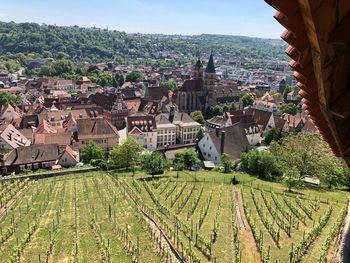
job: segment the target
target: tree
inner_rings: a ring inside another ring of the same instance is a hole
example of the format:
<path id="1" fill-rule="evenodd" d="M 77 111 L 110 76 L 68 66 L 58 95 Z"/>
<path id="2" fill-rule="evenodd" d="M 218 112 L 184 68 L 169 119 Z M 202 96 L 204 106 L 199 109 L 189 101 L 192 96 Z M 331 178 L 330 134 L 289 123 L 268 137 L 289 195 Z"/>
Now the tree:
<path id="1" fill-rule="evenodd" d="M 281 132 L 276 129 L 277 128 L 273 128 L 271 129 L 267 132 L 264 140 L 266 145 L 268 145 L 273 141 L 278 141 L 281 137 Z"/>
<path id="2" fill-rule="evenodd" d="M 300 173 L 301 177 L 310 176 L 317 176 L 319 169 L 319 161 L 325 154 L 330 152 L 329 148 L 325 144 L 317 135 L 309 134 L 299 134 L 291 135 L 283 138 L 279 143 L 275 142 L 271 142 L 270 149 L 271 153 L 275 156 L 284 171 L 291 167 L 295 167 Z"/>
<path id="3" fill-rule="evenodd" d="M 143 148 L 139 143 L 137 140 L 132 137 L 128 137 L 124 142 L 123 144 L 115 146 L 110 153 L 110 159 L 115 163 L 116 167 L 130 169 L 130 168 L 134 168 L 138 163 L 140 159 L 140 155 L 143 150 Z"/>
<path id="4" fill-rule="evenodd" d="M 81 160 L 85 163 L 89 163 L 93 160 L 100 160 L 104 159 L 105 153 L 104 149 L 100 147 L 97 146 L 95 142 L 89 142 L 88 144 L 84 146 L 81 152 Z"/>
<path id="5" fill-rule="evenodd" d="M 13 60 L 10 60 L 6 61 L 4 65 L 8 72 L 9 71 L 11 73 L 13 73 L 19 70 L 20 69 L 20 65 L 17 61 Z"/>
<path id="6" fill-rule="evenodd" d="M 319 163 L 320 167 L 319 168 L 319 176 L 321 180 L 324 184 L 326 184 L 329 189 L 340 185 L 344 185 L 344 177 L 350 176 L 349 175 L 349 169 L 344 165 L 340 159 L 331 154 L 326 154 L 328 155 L 323 156 Z"/>
<path id="7" fill-rule="evenodd" d="M 142 73 L 136 71 L 132 71 L 134 72 L 129 73 L 126 77 L 125 81 L 128 82 L 140 82 L 143 78 L 143 77 Z"/>
<path id="8" fill-rule="evenodd" d="M 285 103 L 280 106 L 280 111 L 283 113 L 291 114 L 292 115 L 296 115 L 299 111 L 299 109 L 295 104 L 291 103 Z"/>
<path id="9" fill-rule="evenodd" d="M 254 100 L 251 96 L 247 95 L 243 95 L 241 99 L 243 104 L 243 107 L 247 107 L 253 105 L 254 101 Z"/>
<path id="10" fill-rule="evenodd" d="M 13 106 L 19 105 L 21 102 L 21 97 L 8 92 L 3 92 L 1 93 L 0 94 L 0 106 L 2 106 L 8 103 L 12 105 Z"/>
<path id="11" fill-rule="evenodd" d="M 175 153 L 175 157 L 173 161 L 173 163 L 176 169 L 180 170 L 184 169 L 188 170 L 192 170 L 194 167 L 199 161 L 197 154 L 194 149 L 185 149 Z"/>
<path id="12" fill-rule="evenodd" d="M 288 86 L 284 89 L 283 94 L 283 99 L 286 100 L 287 98 L 288 92 L 289 94 L 292 90 L 293 92 L 293 87 L 292 86 Z"/>
<path id="13" fill-rule="evenodd" d="M 196 135 L 196 139 L 199 141 L 200 140 L 204 137 L 204 133 L 202 128 L 200 128 L 197 133 Z"/>
<path id="14" fill-rule="evenodd" d="M 112 86 L 115 87 L 121 87 L 124 83 L 124 77 L 121 75 L 116 74 L 112 79 Z"/>
<path id="15" fill-rule="evenodd" d="M 162 154 L 158 152 L 154 152 L 150 153 L 147 153 L 141 156 L 141 168 L 148 174 L 153 176 L 159 174 L 163 174 L 166 168 L 166 160 Z"/>
<path id="16" fill-rule="evenodd" d="M 251 150 L 248 152 L 243 152 L 241 155 L 241 168 L 248 171 L 253 174 L 257 175 L 259 178 L 273 180 L 279 178 L 281 174 L 276 158 L 268 151 Z"/>
<path id="17" fill-rule="evenodd" d="M 231 172 L 232 166 L 232 162 L 228 155 L 227 154 L 223 154 L 221 157 L 221 164 L 222 164 L 224 169 L 224 173 L 228 173 Z"/>
<path id="18" fill-rule="evenodd" d="M 286 170 L 283 176 L 283 181 L 288 188 L 288 192 L 292 192 L 292 188 L 294 188 L 302 185 L 303 183 L 303 181 L 297 168 L 295 167 L 291 167 Z"/>
<path id="19" fill-rule="evenodd" d="M 166 88 L 173 91 L 177 88 L 177 84 L 175 80 L 167 80 L 169 81 L 164 81 L 160 83 L 160 87 Z"/>
<path id="20" fill-rule="evenodd" d="M 191 113 L 191 117 L 197 122 L 201 124 L 204 124 L 204 119 L 203 115 L 201 111 L 195 111 Z"/>

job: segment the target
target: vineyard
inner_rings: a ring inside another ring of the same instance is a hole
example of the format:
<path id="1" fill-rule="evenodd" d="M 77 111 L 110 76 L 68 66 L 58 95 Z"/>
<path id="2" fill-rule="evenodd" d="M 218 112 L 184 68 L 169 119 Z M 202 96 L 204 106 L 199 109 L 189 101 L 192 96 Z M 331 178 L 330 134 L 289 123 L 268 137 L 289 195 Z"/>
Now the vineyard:
<path id="1" fill-rule="evenodd" d="M 220 174 L 202 172 L 194 177 L 189 173 L 185 173 L 179 177 L 173 173 L 169 173 L 161 178 L 153 179 L 140 175 L 130 176 L 94 172 L 81 175 L 63 176 L 37 180 L 10 180 L 0 182 L 1 213 L 0 218 L 0 254 L 1 262 L 250 262 L 329 262 L 337 245 L 337 238 L 347 212 L 347 193 L 338 191 L 332 192 L 322 192 L 310 190 L 301 190 L 294 194 L 285 193 L 281 185 L 251 182 L 235 186 L 229 185 L 229 179 Z"/>

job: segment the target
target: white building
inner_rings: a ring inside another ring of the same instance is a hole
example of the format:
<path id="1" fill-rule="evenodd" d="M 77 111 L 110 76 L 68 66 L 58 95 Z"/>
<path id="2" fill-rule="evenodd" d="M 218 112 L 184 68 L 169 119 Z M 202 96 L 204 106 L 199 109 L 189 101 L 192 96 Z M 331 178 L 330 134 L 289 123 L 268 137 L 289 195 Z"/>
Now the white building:
<path id="1" fill-rule="evenodd" d="M 187 113 L 181 112 L 177 112 L 174 114 L 174 118 L 172 123 L 176 125 L 176 135 L 177 139 L 180 144 L 185 144 L 192 143 L 196 141 L 196 137 L 198 132 L 202 125 L 192 119 Z"/>
<path id="2" fill-rule="evenodd" d="M 155 118 L 157 129 L 157 147 L 169 145 L 175 145 L 176 143 L 176 130 L 177 126 L 170 122 L 168 114 L 160 114 Z"/>
<path id="3" fill-rule="evenodd" d="M 141 145 L 146 149 L 150 151 L 153 151 L 157 149 L 157 131 L 154 116 L 150 115 L 137 115 L 133 116 L 129 116 L 127 119 L 127 136 L 131 136 L 138 140 Z"/>
<path id="4" fill-rule="evenodd" d="M 249 145 L 244 129 L 240 123 L 233 124 L 234 125 L 206 133 L 204 137 L 199 141 L 198 146 L 205 160 L 214 162 L 216 165 L 221 163 L 221 157 L 223 153 L 227 154 L 232 161 L 238 160 L 242 151 L 246 149 Z"/>

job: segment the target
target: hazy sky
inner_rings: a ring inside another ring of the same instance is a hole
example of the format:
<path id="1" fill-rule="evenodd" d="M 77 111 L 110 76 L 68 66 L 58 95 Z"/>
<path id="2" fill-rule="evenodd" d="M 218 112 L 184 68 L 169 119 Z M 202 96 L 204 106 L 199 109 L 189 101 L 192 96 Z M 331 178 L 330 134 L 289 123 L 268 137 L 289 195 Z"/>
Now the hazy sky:
<path id="1" fill-rule="evenodd" d="M 271 38 L 278 38 L 284 29 L 272 17 L 275 11 L 262 0 L 93 0 L 1 0 L 0 21 L 31 22 L 62 25 L 76 25 L 88 27 L 96 26 L 102 28 L 106 28 L 129 32 L 179 34 L 196 34 L 209 33 L 253 36 Z"/>

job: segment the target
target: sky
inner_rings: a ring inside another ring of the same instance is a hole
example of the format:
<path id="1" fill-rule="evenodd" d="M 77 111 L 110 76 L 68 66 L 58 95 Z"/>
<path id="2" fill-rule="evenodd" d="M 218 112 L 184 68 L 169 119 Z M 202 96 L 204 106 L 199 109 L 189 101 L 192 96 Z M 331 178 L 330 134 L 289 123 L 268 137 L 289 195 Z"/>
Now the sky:
<path id="1" fill-rule="evenodd" d="M 0 14 L 0 21 L 31 22 L 60 25 L 64 26 L 75 25 L 89 27 L 107 28 L 132 33 L 155 33 L 188 35 L 201 34 L 214 34 L 239 35 L 268 38 L 279 38 L 283 29 L 273 17 L 275 11 L 263 0 L 93 0 L 0 0 L 1 5 Z"/>

